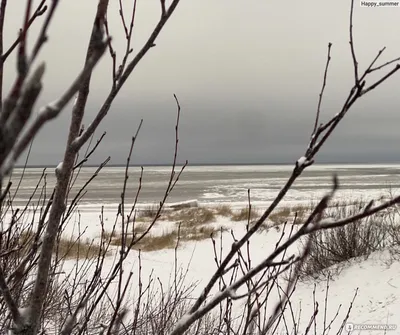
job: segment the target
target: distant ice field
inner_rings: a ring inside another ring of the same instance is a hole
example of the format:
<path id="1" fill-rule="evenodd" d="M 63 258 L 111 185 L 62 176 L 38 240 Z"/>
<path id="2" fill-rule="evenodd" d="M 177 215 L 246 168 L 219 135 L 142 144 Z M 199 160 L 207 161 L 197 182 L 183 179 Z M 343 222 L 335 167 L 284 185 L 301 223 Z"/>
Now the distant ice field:
<path id="1" fill-rule="evenodd" d="M 244 206 L 248 201 L 248 192 L 250 188 L 250 198 L 252 203 L 261 207 L 267 206 L 274 198 L 290 176 L 293 166 L 289 165 L 233 165 L 225 166 L 188 166 L 184 171 L 174 190 L 169 197 L 168 202 L 176 202 L 195 199 L 201 204 L 213 206 L 223 203 L 228 203 L 234 207 Z M 400 189 L 400 165 L 368 165 L 316 165 L 309 167 L 295 183 L 283 202 L 294 203 L 315 202 L 332 187 L 332 175 L 337 174 L 341 185 L 336 197 L 346 199 L 357 198 L 370 199 L 397 193 Z M 102 206 L 113 207 L 119 203 L 124 179 L 125 167 L 109 167 L 103 169 L 86 189 L 87 193 L 82 201 L 82 209 Z M 171 167 L 158 166 L 144 168 L 141 190 L 139 196 L 139 206 L 159 203 L 166 189 L 171 171 Z M 23 205 L 35 189 L 43 172 L 42 168 L 27 168 L 15 199 L 17 205 Z M 140 167 L 131 167 L 125 201 L 129 203 L 133 201 L 139 187 Z M 83 186 L 96 170 L 93 166 L 81 169 L 70 195 L 71 198 Z M 54 169 L 49 167 L 46 171 L 46 193 L 50 193 L 55 181 Z M 16 169 L 12 177 L 13 184 L 12 192 L 17 188 L 23 169 Z M 32 201 L 37 201 L 42 190 L 43 181 Z"/>

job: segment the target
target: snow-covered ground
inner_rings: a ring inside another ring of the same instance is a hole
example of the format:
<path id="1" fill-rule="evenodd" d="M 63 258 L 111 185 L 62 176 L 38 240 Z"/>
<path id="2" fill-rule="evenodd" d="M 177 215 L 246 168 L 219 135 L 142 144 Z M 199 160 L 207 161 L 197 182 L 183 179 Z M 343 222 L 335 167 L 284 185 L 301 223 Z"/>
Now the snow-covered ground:
<path id="1" fill-rule="evenodd" d="M 295 292 L 291 299 L 291 305 L 295 314 L 295 319 L 299 321 L 300 334 L 304 332 L 314 312 L 314 295 L 319 304 L 319 312 L 316 318 L 317 334 L 321 334 L 325 317 L 327 325 L 334 319 L 329 334 L 335 334 L 345 317 L 351 302 L 357 290 L 357 295 L 347 322 L 371 328 L 375 325 L 399 324 L 398 318 L 400 309 L 400 261 L 394 261 L 388 251 L 382 251 L 373 253 L 368 259 L 356 259 L 345 265 L 340 275 L 333 277 L 329 284 L 328 305 L 324 306 L 327 287 L 327 282 L 323 280 L 315 283 L 311 281 L 297 283 Z M 188 270 L 185 280 L 186 285 L 196 283 L 196 287 L 193 292 L 193 298 L 197 297 L 206 283 L 216 269 L 213 246 L 209 239 L 195 242 L 185 242 L 180 245 L 177 256 L 179 266 Z M 175 256 L 173 248 L 150 252 L 142 252 L 141 256 L 142 266 L 142 278 L 148 278 L 152 272 L 153 278 L 158 278 L 166 285 L 171 283 L 175 262 Z M 100 212 L 101 206 L 84 207 L 73 215 L 67 225 L 64 232 L 65 236 L 78 235 L 77 222 L 80 221 L 80 230 L 85 232 L 83 237 L 89 239 L 98 239 L 101 235 Z M 283 226 L 279 225 L 254 235 L 251 240 L 250 251 L 253 266 L 255 266 L 272 252 L 282 233 Z M 231 230 L 238 239 L 245 233 L 246 222 L 233 222 L 228 217 L 217 216 L 215 221 L 210 224 L 216 227 L 223 227 L 227 229 L 222 236 L 216 236 L 217 248 L 219 253 L 221 240 L 223 254 L 227 254 L 231 248 L 232 240 Z M 104 209 L 104 223 L 106 231 L 111 231 L 116 215 L 116 208 L 109 206 Z M 135 275 L 138 271 L 138 251 L 133 250 L 125 263 L 124 270 L 128 271 L 132 270 Z M 175 222 L 158 221 L 152 231 L 154 235 L 176 228 Z M 272 292 L 267 310 L 272 311 L 278 299 L 278 292 Z M 366 329 L 360 332 L 356 330 L 352 334 L 384 334 L 384 330 L 376 330 Z M 67 260 L 63 267 L 66 272 L 74 267 L 76 260 Z M 105 262 L 105 271 L 113 266 L 114 258 L 111 254 Z M 240 314 L 243 306 L 240 300 L 234 304 L 235 312 Z M 301 246 L 298 244 L 291 247 L 288 254 L 297 254 Z M 287 310 L 288 318 L 287 322 L 290 326 L 292 320 L 291 311 Z M 400 334 L 400 323 L 398 329 L 386 333 Z M 134 295 L 136 277 L 132 283 Z M 285 237 L 289 234 L 289 226 L 287 229 Z M 28 214 L 24 220 L 30 219 Z M 342 334 L 349 334 L 345 330 Z M 281 284 L 285 284 L 283 278 Z"/>
<path id="2" fill-rule="evenodd" d="M 331 326 L 330 334 L 335 334 L 345 317 L 351 302 L 357 290 L 357 295 L 347 322 L 366 327 L 372 327 L 376 325 L 397 324 L 400 308 L 400 262 L 390 261 L 391 257 L 388 251 L 375 252 L 367 259 L 356 259 L 346 265 L 340 275 L 333 278 L 329 284 L 328 305 L 324 306 L 327 286 L 326 281 L 314 282 L 299 282 L 296 287 L 296 291 L 291 300 L 296 319 L 300 319 L 300 333 L 304 333 L 314 311 L 314 291 L 316 300 L 319 304 L 319 312 L 316 319 L 317 329 L 316 334 L 322 334 L 322 329 L 326 312 L 326 324 L 335 319 Z M 212 244 L 210 240 L 183 243 L 178 250 L 178 262 L 181 267 L 189 269 L 185 279 L 187 284 L 196 282 L 197 286 L 193 293 L 194 297 L 200 294 L 201 290 L 216 269 Z M 174 270 L 175 258 L 173 249 L 141 253 L 143 279 L 147 278 L 153 271 L 153 277 L 158 278 L 167 285 L 171 281 L 171 277 Z M 278 226 L 253 236 L 250 250 L 253 266 L 257 265 L 261 260 L 265 259 L 274 248 L 282 233 L 282 226 Z M 230 249 L 232 242 L 231 229 L 237 238 L 241 237 L 245 232 L 245 222 L 231 222 L 229 218 L 217 217 L 216 221 L 212 224 L 218 227 L 222 226 L 230 230 L 223 232 L 222 241 L 223 254 L 227 253 Z M 85 237 L 100 237 L 101 231 L 99 216 L 99 211 L 82 211 L 80 216 L 81 228 L 86 228 Z M 138 257 L 138 251 L 132 251 L 132 255 L 127 261 L 125 268 L 137 273 Z M 105 224 L 110 230 L 115 220 L 115 210 L 110 208 L 104 212 Z M 158 234 L 165 230 L 170 230 L 173 226 L 171 222 L 159 221 L 154 228 L 154 233 Z M 352 334 L 384 334 L 384 330 L 376 330 L 366 329 L 360 332 L 355 330 Z M 267 309 L 272 311 L 277 300 L 277 293 L 273 293 Z M 73 219 L 65 230 L 67 234 L 72 233 Z M 289 249 L 289 253 L 298 253 L 299 244 Z M 240 313 L 242 306 L 238 301 L 235 305 L 235 312 Z M 114 259 L 111 255 L 105 265 L 110 267 Z M 75 261 L 66 261 L 65 268 L 72 267 Z M 394 330 L 387 333 L 399 334 L 400 330 Z M 221 238 L 216 237 L 218 249 Z M 339 315 L 335 317 L 339 308 Z M 346 330 L 342 334 L 349 334 Z M 77 215 L 74 220 L 79 220 Z M 314 333 L 313 327 L 311 333 Z"/>
<path id="3" fill-rule="evenodd" d="M 394 261 L 387 250 L 373 253 L 368 259 L 356 259 L 345 265 L 340 275 L 334 277 L 329 284 L 328 305 L 325 304 L 327 281 L 312 282 L 297 282 L 295 294 L 290 298 L 294 316 L 286 309 L 286 322 L 290 325 L 293 318 L 299 321 L 299 333 L 304 334 L 315 309 L 314 295 L 319 304 L 319 312 L 316 318 L 317 331 L 312 324 L 310 334 L 323 334 L 324 318 L 327 325 L 334 318 L 329 334 L 335 335 L 347 313 L 350 304 L 356 292 L 357 294 L 347 322 L 366 327 L 399 323 L 398 318 L 400 307 L 400 261 Z M 234 211 L 247 206 L 248 189 L 251 188 L 252 205 L 258 209 L 265 209 L 275 197 L 278 189 L 293 167 L 262 166 L 230 167 L 192 167 L 187 170 L 188 178 L 180 180 L 181 189 L 177 193 L 189 198 L 198 196 L 200 206 L 211 207 L 220 205 L 225 201 Z M 314 174 L 301 177 L 280 205 L 292 207 L 298 205 L 308 206 L 311 202 L 315 204 L 331 187 L 331 172 L 341 172 L 340 183 L 342 187 L 337 193 L 335 199 L 361 199 L 367 202 L 371 199 L 387 198 L 399 193 L 399 177 L 400 165 L 390 166 L 325 166 L 310 167 Z M 110 168 L 108 172 L 93 185 L 92 196 L 86 203 L 81 204 L 66 225 L 63 233 L 65 237 L 78 236 L 84 231 L 83 239 L 98 239 L 101 235 L 100 213 L 103 205 L 104 225 L 106 230 L 111 232 L 119 205 L 111 202 L 119 199 L 120 179 L 123 168 Z M 181 242 L 177 256 L 178 265 L 188 271 L 185 277 L 186 285 L 197 283 L 192 295 L 196 298 L 216 269 L 213 246 L 209 239 L 200 241 Z M 174 271 L 175 257 L 173 248 L 141 253 L 142 271 L 142 279 L 146 280 L 151 274 L 153 278 L 159 278 L 166 288 L 171 283 Z M 250 251 L 253 267 L 267 257 L 274 248 L 282 233 L 282 224 L 252 236 Z M 209 225 L 226 228 L 221 238 L 217 234 L 216 241 L 218 252 L 222 240 L 222 254 L 226 255 L 231 248 L 232 241 L 231 230 L 238 239 L 245 233 L 245 222 L 233 222 L 228 217 L 217 216 L 217 220 Z M 163 185 L 170 172 L 169 168 L 157 167 L 147 172 L 151 176 L 145 186 L 150 187 L 148 198 Z M 138 267 L 138 251 L 132 250 L 124 265 L 124 271 L 133 271 L 132 296 L 136 294 Z M 151 230 L 154 236 L 177 228 L 175 222 L 160 220 Z M 27 194 L 36 187 L 37 175 L 42 174 L 41 169 L 31 170 L 32 178 L 28 180 L 28 185 L 24 185 L 23 191 Z M 278 299 L 278 292 L 273 291 L 268 302 L 267 311 L 272 311 Z M 114 265 L 114 255 L 109 255 L 104 264 L 104 273 Z M 62 265 L 66 273 L 75 267 L 76 260 L 68 260 Z M 243 302 L 237 300 L 234 304 L 234 313 L 239 314 L 243 312 Z M 353 334 L 384 334 L 383 330 L 365 330 Z M 301 246 L 297 244 L 289 248 L 289 253 L 297 254 Z M 31 222 L 31 211 L 21 218 L 22 222 Z M 139 210 L 150 206 L 150 202 L 144 202 L 137 205 Z M 213 178 L 203 179 L 197 175 L 214 173 Z M 82 182 L 93 172 L 88 168 Z M 386 333 L 400 334 L 400 328 Z M 4 222 L 9 222 L 11 212 L 9 211 Z M 21 204 L 27 200 L 21 195 Z M 280 284 L 285 285 L 285 281 L 282 277 Z M 108 195 L 107 202 L 102 198 Z M 285 236 L 290 232 L 288 227 Z M 216 293 L 217 288 L 211 292 Z M 181 201 L 178 196 L 176 201 Z"/>

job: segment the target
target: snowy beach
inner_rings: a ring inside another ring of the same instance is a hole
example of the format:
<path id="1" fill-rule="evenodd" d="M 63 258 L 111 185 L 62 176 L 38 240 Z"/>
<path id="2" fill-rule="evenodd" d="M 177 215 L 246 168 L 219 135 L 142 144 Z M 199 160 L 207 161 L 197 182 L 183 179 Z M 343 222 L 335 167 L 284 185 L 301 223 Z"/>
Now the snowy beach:
<path id="1" fill-rule="evenodd" d="M 340 274 L 332 278 L 327 286 L 326 280 L 315 281 L 310 280 L 300 281 L 296 284 L 296 293 L 291 300 L 291 310 L 286 311 L 289 326 L 295 324 L 302 332 L 306 329 L 318 301 L 320 310 L 315 323 L 318 335 L 332 319 L 331 330 L 334 335 L 340 328 L 354 296 L 357 292 L 347 323 L 370 325 L 379 324 L 397 324 L 396 311 L 400 310 L 399 292 L 400 264 L 394 261 L 387 250 L 375 252 L 367 258 L 354 259 L 345 264 Z M 232 216 L 248 206 L 247 188 L 250 188 L 251 202 L 259 216 L 269 203 L 292 170 L 289 166 L 209 166 L 188 168 L 166 204 L 168 214 L 168 204 L 181 200 L 185 193 L 189 199 L 196 197 L 198 207 L 214 211 L 223 206 L 229 207 L 233 214 L 225 215 L 216 214 L 202 226 L 211 227 L 218 250 L 225 254 L 229 251 L 233 242 L 232 233 L 237 239 L 246 233 L 247 219 L 232 220 Z M 330 190 L 332 174 L 337 172 L 341 187 L 338 192 L 337 200 L 350 202 L 362 199 L 366 201 L 382 197 L 388 198 L 396 193 L 399 180 L 400 165 L 377 166 L 367 165 L 341 166 L 315 166 L 298 181 L 277 210 L 289 210 L 292 215 L 303 206 L 309 208 L 323 195 Z M 196 284 L 191 294 L 193 298 L 198 296 L 206 282 L 216 270 L 214 249 L 210 238 L 189 239 L 180 241 L 177 251 L 174 244 L 160 250 L 142 251 L 141 256 L 142 278 L 158 278 L 167 288 L 171 283 L 176 264 L 187 271 L 184 280 L 186 285 Z M 63 233 L 65 237 L 80 236 L 87 240 L 99 241 L 104 230 L 109 234 L 114 226 L 117 233 L 121 228 L 121 218 L 116 216 L 123 172 L 123 168 L 107 168 L 89 185 L 87 195 L 66 224 Z M 285 231 L 286 239 L 290 231 L 290 225 L 284 226 L 279 217 L 275 220 L 267 220 L 266 227 L 252 238 L 250 251 L 252 263 L 256 265 L 272 252 Z M 161 194 L 170 168 L 154 167 L 145 169 L 146 180 L 143 184 L 143 197 L 136 206 L 139 219 L 141 212 L 148 210 L 158 202 L 151 196 Z M 161 236 L 177 230 L 177 220 L 167 215 L 160 218 L 151 229 L 151 236 Z M 41 175 L 41 169 L 27 169 L 23 182 L 17 200 L 27 202 L 20 196 L 35 186 L 34 179 Z M 134 277 L 138 272 L 138 250 L 132 250 L 123 271 L 133 271 Z M 265 313 L 272 313 L 279 296 L 279 291 L 273 291 Z M 78 188 L 94 170 L 86 167 L 81 173 L 74 187 Z M 79 261 L 71 259 L 64 262 L 63 269 L 66 273 L 74 269 Z M 115 261 L 115 255 L 111 254 L 105 259 L 104 272 L 110 271 Z M 135 192 L 135 168 L 133 168 L 128 198 Z M 287 252 L 298 255 L 302 245 L 296 242 Z M 234 312 L 240 316 L 243 301 L 234 301 Z M 149 217 L 136 220 L 138 225 L 145 225 L 153 220 Z M 137 280 L 135 276 L 130 295 L 134 298 Z M 27 209 L 24 220 L 31 220 L 33 211 Z M 362 334 L 384 334 L 375 330 L 364 330 Z M 326 291 L 328 287 L 329 302 L 326 307 Z M 16 170 L 13 177 L 17 179 L 21 172 Z M 114 245 L 111 250 L 117 251 L 118 246 Z M 132 203 L 127 201 L 127 209 Z M 281 284 L 285 283 L 285 279 L 281 278 Z"/>

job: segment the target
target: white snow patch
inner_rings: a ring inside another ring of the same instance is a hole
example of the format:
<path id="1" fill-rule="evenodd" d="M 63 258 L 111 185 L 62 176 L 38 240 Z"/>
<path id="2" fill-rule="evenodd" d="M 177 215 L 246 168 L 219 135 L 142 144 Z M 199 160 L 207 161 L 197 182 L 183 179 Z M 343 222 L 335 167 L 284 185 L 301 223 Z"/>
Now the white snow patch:
<path id="1" fill-rule="evenodd" d="M 309 233 L 313 231 L 315 228 L 316 230 L 317 225 L 318 225 L 320 224 L 315 224 L 311 222 L 311 223 L 308 224 L 304 231 L 304 233 Z"/>
<path id="2" fill-rule="evenodd" d="M 73 104 L 73 108 L 75 108 L 78 98 L 78 94 L 76 94 L 75 97 Z"/>
<path id="3" fill-rule="evenodd" d="M 336 220 L 335 219 L 331 217 L 326 217 L 328 218 L 325 218 L 319 221 L 319 224 L 322 225 L 332 224 L 336 222 Z"/>
<path id="4" fill-rule="evenodd" d="M 50 109 L 52 111 L 59 111 L 61 109 L 60 106 L 59 101 L 55 101 L 48 103 L 46 107 L 46 109 Z"/>
<path id="5" fill-rule="evenodd" d="M 296 163 L 298 167 L 300 167 L 304 165 L 307 161 L 307 158 L 304 156 L 303 156 L 299 158 Z"/>
<path id="6" fill-rule="evenodd" d="M 61 171 L 63 167 L 63 162 L 61 161 L 57 166 L 55 170 L 56 177 L 57 175 L 58 177 L 61 173 Z"/>
<path id="7" fill-rule="evenodd" d="M 235 290 L 231 288 L 227 288 L 227 292 L 228 296 L 232 299 L 234 299 L 238 297 L 238 295 L 237 295 Z"/>

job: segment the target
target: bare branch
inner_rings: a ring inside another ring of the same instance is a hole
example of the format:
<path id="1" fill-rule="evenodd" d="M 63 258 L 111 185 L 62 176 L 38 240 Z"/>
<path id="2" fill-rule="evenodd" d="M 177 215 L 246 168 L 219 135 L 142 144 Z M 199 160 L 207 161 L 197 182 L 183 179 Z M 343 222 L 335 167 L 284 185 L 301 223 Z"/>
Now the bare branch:
<path id="1" fill-rule="evenodd" d="M 16 303 L 12 297 L 10 291 L 7 284 L 5 280 L 3 269 L 0 266 L 0 291 L 3 297 L 4 301 L 5 301 L 15 323 L 17 324 L 20 322 L 21 316 L 18 310 Z"/>
<path id="2" fill-rule="evenodd" d="M 7 185 L 5 189 L 4 188 L 4 192 L 0 187 L 1 194 L 0 192 L 0 208 L 2 204 L 10 189 L 12 185 L 12 184 L 11 180 Z"/>
<path id="3" fill-rule="evenodd" d="M 319 93 L 319 98 L 318 103 L 316 116 L 315 120 L 314 127 L 312 134 L 312 138 L 310 147 L 314 146 L 313 145 L 313 138 L 314 140 L 316 134 L 319 121 L 320 112 L 324 91 L 326 86 L 328 69 L 331 58 L 330 52 L 331 52 L 332 43 L 328 43 L 328 52 L 326 64 L 323 78 L 323 82 L 320 94 Z"/>
<path id="4" fill-rule="evenodd" d="M 66 207 L 65 200 L 69 182 L 76 156 L 76 152 L 71 149 L 71 143 L 78 135 L 81 128 L 81 124 L 87 99 L 92 71 L 87 70 L 81 83 L 75 87 L 69 99 L 74 95 L 77 89 L 79 89 L 77 100 L 73 108 L 69 134 L 67 145 L 64 156 L 62 168 L 57 178 L 57 184 L 52 207 L 50 213 L 48 222 L 38 263 L 37 273 L 34 286 L 32 291 L 30 303 L 31 311 L 29 329 L 30 334 L 34 334 L 37 331 L 38 323 L 42 313 L 43 302 L 48 285 L 51 260 L 57 234 L 61 217 L 64 212 Z M 85 69 L 92 68 L 97 61 L 107 48 L 108 40 L 104 41 L 104 19 L 106 15 L 108 7 L 108 0 L 99 0 L 90 40 L 86 55 Z M 52 116 L 52 107 L 48 113 Z M 67 99 L 61 101 L 67 101 Z"/>
<path id="5" fill-rule="evenodd" d="M 121 20 L 125 34 L 125 37 L 128 38 L 128 29 L 126 24 L 125 17 L 123 9 L 122 0 L 119 0 L 119 14 L 121 18 Z"/>
<path id="6" fill-rule="evenodd" d="M 9 154 L 14 148 L 14 144 L 23 128 L 28 121 L 35 103 L 42 88 L 42 84 L 41 82 L 44 72 L 44 64 L 41 64 L 36 70 L 26 84 L 26 86 L 23 92 L 20 100 L 14 111 L 4 125 L 0 125 L 0 167 L 3 167 L 4 162 Z M 3 175 L 0 171 L 0 179 Z"/>
<path id="7" fill-rule="evenodd" d="M 160 0 L 161 6 L 161 16 L 165 16 L 166 14 L 166 9 L 165 0 Z"/>
<path id="8" fill-rule="evenodd" d="M 337 190 L 338 186 L 338 181 L 335 176 L 333 179 L 333 186 L 331 192 L 322 198 L 301 228 L 293 235 L 288 238 L 283 244 L 278 247 L 264 260 L 256 266 L 251 269 L 239 279 L 227 288 L 220 292 L 213 298 L 203 306 L 195 309 L 192 307 L 188 314 L 183 317 L 184 322 L 179 322 L 178 324 L 171 333 L 171 335 L 181 335 L 189 328 L 191 324 L 203 316 L 207 313 L 223 300 L 230 296 L 250 279 L 263 270 L 274 265 L 274 259 L 283 252 L 287 250 L 289 246 L 293 245 L 300 237 L 308 233 L 311 228 L 309 228 L 312 222 L 320 220 L 322 213 L 325 209 Z M 239 245 L 243 239 L 232 244 L 231 253 L 234 249 L 235 253 L 240 249 Z M 309 252 L 310 244 L 310 240 L 303 252 L 301 259 L 305 259 Z M 221 274 L 225 268 L 224 263 L 227 259 L 226 257 L 219 267 L 216 273 Z M 295 272 L 297 276 L 301 260 L 296 267 Z M 277 308 L 280 308 L 285 301 L 281 300 Z M 196 303 L 202 298 L 207 286 Z M 288 289 L 292 287 L 292 283 L 289 283 Z"/>
<path id="9" fill-rule="evenodd" d="M 144 232 L 137 238 L 132 239 L 131 246 L 141 241 L 148 233 L 152 228 L 160 216 L 165 203 L 169 195 L 174 188 L 186 166 L 187 166 L 188 162 L 186 161 L 177 175 L 175 177 L 175 172 L 177 161 L 178 148 L 179 138 L 179 127 L 181 108 L 179 101 L 176 95 L 174 93 L 174 97 L 177 107 L 177 115 L 175 127 L 175 145 L 173 161 L 170 176 L 163 199 L 161 200 L 156 214 L 153 220 Z"/>
<path id="10" fill-rule="evenodd" d="M 26 76 L 27 73 L 29 68 L 28 66 L 27 59 L 26 50 L 27 36 L 27 32 L 29 27 L 28 25 L 31 11 L 32 1 L 33 0 L 28 0 L 27 2 L 24 23 L 21 32 L 21 40 L 19 46 L 17 61 L 17 66 L 18 72 L 20 76 Z"/>
<path id="11" fill-rule="evenodd" d="M 385 81 L 394 74 L 400 69 L 400 64 L 397 64 L 391 71 L 384 76 L 378 80 L 373 84 L 363 90 L 362 89 L 361 95 L 363 95 L 374 89 L 379 86 L 379 85 Z"/>
<path id="12" fill-rule="evenodd" d="M 50 23 L 54 15 L 56 9 L 59 3 L 59 0 L 52 0 L 50 8 L 43 25 L 38 37 L 38 38 L 33 48 L 32 54 L 29 60 L 29 66 L 31 65 L 36 58 L 41 48 L 48 38 L 47 33 Z"/>
<path id="13" fill-rule="evenodd" d="M 37 17 L 41 16 L 46 12 L 47 8 L 47 6 L 45 6 L 46 0 L 42 0 L 38 6 L 30 19 L 29 19 L 27 27 L 29 28 L 34 21 L 35 21 Z M 1 57 L 0 60 L 0 64 L 5 62 L 10 55 L 15 49 L 18 46 L 22 39 L 22 34 L 19 34 L 19 35 L 12 45 L 9 47 L 7 51 L 3 53 L 3 52 L 0 53 Z"/>
<path id="14" fill-rule="evenodd" d="M 28 0 L 25 13 L 25 19 L 21 31 L 20 35 L 19 48 L 17 58 L 17 69 L 18 75 L 7 98 L 5 99 L 4 104 L 1 109 L 0 120 L 0 124 L 6 122 L 17 104 L 19 98 L 26 78 L 30 69 L 31 64 L 28 62 L 26 52 L 26 37 L 29 26 L 33 21 L 29 20 L 31 10 L 32 0 Z M 4 66 L 3 56 L 1 60 L 1 66 Z M 0 76 L 2 76 L 2 72 L 1 70 Z M 16 46 L 19 44 L 17 42 Z"/>
<path id="15" fill-rule="evenodd" d="M 103 132 L 103 133 L 100 138 L 99 138 L 94 146 L 85 156 L 79 163 L 75 165 L 73 169 L 76 169 L 83 165 L 83 164 L 87 162 L 90 157 L 95 151 L 105 136 L 106 134 L 106 132 Z"/>
<path id="16" fill-rule="evenodd" d="M 358 214 L 338 221 L 319 221 L 316 225 L 312 225 L 312 226 L 306 229 L 305 233 L 310 233 L 318 230 L 325 229 L 330 229 L 339 227 L 344 226 L 350 223 L 355 222 L 362 219 L 382 211 L 388 208 L 400 203 L 400 196 L 398 196 L 377 206 L 373 207 L 371 206 L 365 209 Z"/>
<path id="17" fill-rule="evenodd" d="M 109 51 L 112 61 L 112 72 L 113 86 L 115 85 L 116 81 L 116 53 L 112 45 L 111 41 L 110 39 L 109 46 Z M 107 18 L 105 18 L 104 23 L 106 34 L 108 38 L 110 38 L 110 34 L 109 29 L 108 22 Z"/>
<path id="18" fill-rule="evenodd" d="M 121 20 L 122 20 L 125 32 L 126 40 L 126 48 L 124 56 L 121 64 L 119 65 L 118 70 L 115 77 L 115 82 L 114 84 L 116 85 L 122 74 L 125 69 L 127 61 L 129 56 L 133 51 L 131 47 L 131 43 L 134 24 L 136 12 L 136 8 L 137 0 L 134 0 L 131 17 L 129 29 L 129 31 L 125 23 L 122 4 L 120 0 L 120 8 Z"/>
<path id="19" fill-rule="evenodd" d="M 383 47 L 382 49 L 378 51 L 378 53 L 371 63 L 370 64 L 360 79 L 360 81 L 363 81 L 368 74 L 374 71 L 372 68 L 373 66 L 379 58 L 383 53 L 385 51 L 386 47 Z M 389 65 L 391 62 L 389 63 L 388 61 Z"/>
<path id="20" fill-rule="evenodd" d="M 7 0 L 3 0 L 1 1 L 0 10 L 0 55 L 4 54 L 3 53 L 3 43 L 4 25 L 5 13 L 7 5 Z M 3 76 L 4 62 L 0 61 L 0 116 L 2 113 L 2 101 L 3 81 Z"/>
<path id="21" fill-rule="evenodd" d="M 289 279 L 285 292 L 284 297 L 280 298 L 280 299 L 275 308 L 273 313 L 268 320 L 267 324 L 264 328 L 260 333 L 260 334 L 264 335 L 268 333 L 268 332 L 272 327 L 275 322 L 278 318 L 281 313 L 282 313 L 284 305 L 287 303 L 289 297 L 294 291 L 294 287 L 298 278 L 299 273 L 299 269 L 309 253 L 310 247 L 310 240 L 309 240 L 306 247 L 303 251 L 303 253 L 292 274 Z"/>
<path id="22" fill-rule="evenodd" d="M 157 24 L 155 28 L 145 44 L 132 61 L 128 64 L 126 69 L 121 76 L 115 88 L 111 90 L 103 105 L 93 121 L 83 133 L 72 143 L 72 146 L 76 152 L 82 147 L 94 132 L 100 123 L 107 114 L 113 101 L 117 94 L 124 84 L 132 72 L 136 67 L 141 60 L 147 53 L 155 44 L 154 43 L 164 26 L 173 13 L 180 1 L 181 0 L 173 0 L 165 16 L 163 16 Z"/>
<path id="23" fill-rule="evenodd" d="M 372 72 L 380 70 L 385 67 L 396 62 L 399 62 L 400 61 L 400 57 L 398 57 L 394 59 L 386 62 L 383 64 L 374 68 L 371 67 L 368 71 L 368 73 L 372 73 Z"/>
<path id="24" fill-rule="evenodd" d="M 350 24 L 349 29 L 350 39 L 350 43 L 349 41 L 350 46 L 353 63 L 354 70 L 355 86 L 357 87 L 360 83 L 358 73 L 358 63 L 356 57 L 354 46 L 353 29 L 353 16 L 354 4 L 354 0 L 351 0 L 350 17 Z"/>
<path id="25" fill-rule="evenodd" d="M 25 132 L 20 140 L 16 143 L 11 152 L 10 157 L 7 163 L 0 172 L 0 176 L 8 173 L 11 169 L 20 155 L 22 154 L 28 144 L 35 136 L 45 123 L 57 117 L 60 113 L 81 87 L 83 82 L 91 74 L 93 69 L 104 53 L 108 44 L 108 40 L 104 40 L 98 48 L 91 58 L 85 65 L 84 69 L 80 72 L 72 84 L 58 100 L 45 106 L 39 113 L 35 121 Z M 38 68 L 40 69 L 44 69 L 44 65 Z"/>

